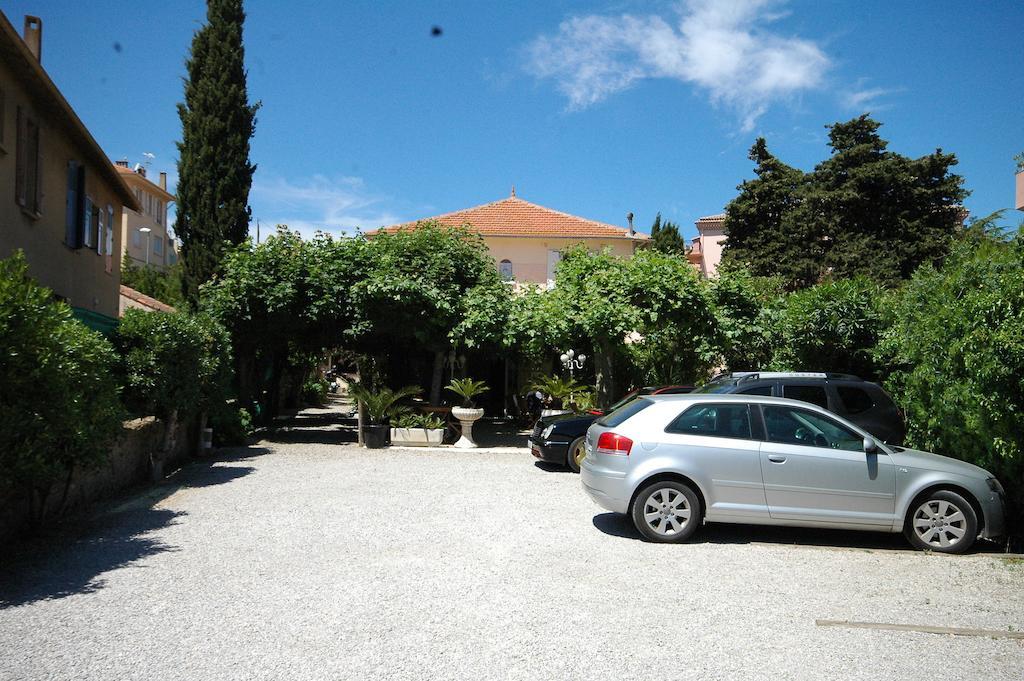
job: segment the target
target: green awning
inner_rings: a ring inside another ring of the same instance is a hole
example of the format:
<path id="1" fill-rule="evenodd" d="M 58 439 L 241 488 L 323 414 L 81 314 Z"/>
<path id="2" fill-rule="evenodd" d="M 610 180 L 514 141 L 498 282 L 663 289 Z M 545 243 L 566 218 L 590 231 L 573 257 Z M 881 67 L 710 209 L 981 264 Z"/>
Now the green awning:
<path id="1" fill-rule="evenodd" d="M 86 326 L 107 336 L 113 335 L 118 326 L 119 320 L 97 312 L 78 307 L 72 307 L 73 317 L 84 323 Z"/>

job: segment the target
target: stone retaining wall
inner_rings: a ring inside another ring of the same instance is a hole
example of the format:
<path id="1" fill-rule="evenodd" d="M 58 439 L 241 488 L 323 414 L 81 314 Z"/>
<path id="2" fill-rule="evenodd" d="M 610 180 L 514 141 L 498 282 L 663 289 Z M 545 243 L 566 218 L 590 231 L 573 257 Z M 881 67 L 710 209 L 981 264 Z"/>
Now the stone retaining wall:
<path id="1" fill-rule="evenodd" d="M 151 453 L 158 449 L 163 435 L 163 422 L 151 416 L 127 421 L 106 462 L 100 468 L 90 471 L 75 470 L 64 508 L 65 513 L 98 500 L 110 497 L 130 487 L 149 482 L 152 476 Z M 0 542 L 6 542 L 28 529 L 30 517 L 30 498 L 24 489 L 0 490 Z M 184 464 L 191 457 L 195 447 L 188 424 L 182 424 L 177 435 L 174 450 L 168 460 L 164 462 L 163 473 L 167 474 Z M 56 516 L 64 489 L 64 481 L 54 485 L 47 502 L 47 517 L 52 520 Z"/>

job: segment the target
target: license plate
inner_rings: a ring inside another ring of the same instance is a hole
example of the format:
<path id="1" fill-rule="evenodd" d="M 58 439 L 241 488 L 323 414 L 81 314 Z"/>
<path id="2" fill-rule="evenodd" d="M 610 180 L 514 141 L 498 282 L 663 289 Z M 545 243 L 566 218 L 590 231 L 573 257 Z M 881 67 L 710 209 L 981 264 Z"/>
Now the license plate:
<path id="1" fill-rule="evenodd" d="M 535 457 L 539 458 L 540 456 L 540 448 L 536 445 L 531 443 L 531 452 Z"/>

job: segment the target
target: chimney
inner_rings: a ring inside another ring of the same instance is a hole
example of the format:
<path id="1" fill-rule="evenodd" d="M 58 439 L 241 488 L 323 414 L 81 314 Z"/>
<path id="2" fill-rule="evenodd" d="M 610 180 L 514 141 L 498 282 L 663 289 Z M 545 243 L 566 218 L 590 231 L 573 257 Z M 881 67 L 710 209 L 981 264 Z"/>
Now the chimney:
<path id="1" fill-rule="evenodd" d="M 141 164 L 137 163 L 135 166 L 134 171 L 138 174 L 145 178 L 146 176 L 146 167 Z"/>
<path id="2" fill-rule="evenodd" d="M 634 216 L 632 212 L 628 212 L 626 218 L 627 216 L 628 228 L 628 235 L 631 237 L 635 236 L 635 232 L 633 224 L 633 220 Z"/>
<path id="3" fill-rule="evenodd" d="M 39 17 L 26 15 L 24 21 L 23 40 L 37 61 L 41 61 L 42 20 Z"/>
<path id="4" fill-rule="evenodd" d="M 167 189 L 167 172 L 159 172 L 159 184 L 160 188 L 166 191 Z"/>
<path id="5" fill-rule="evenodd" d="M 129 163 L 128 159 L 125 158 L 120 160 L 116 161 L 116 165 L 121 167 L 128 168 L 129 168 Z"/>

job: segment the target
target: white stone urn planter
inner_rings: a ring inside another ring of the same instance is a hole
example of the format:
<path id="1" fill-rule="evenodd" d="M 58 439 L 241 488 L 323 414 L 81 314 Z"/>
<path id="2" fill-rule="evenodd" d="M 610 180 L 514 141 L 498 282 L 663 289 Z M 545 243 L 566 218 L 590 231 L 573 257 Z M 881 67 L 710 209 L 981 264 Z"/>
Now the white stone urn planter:
<path id="1" fill-rule="evenodd" d="M 459 439 L 453 446 L 457 448 L 475 448 L 479 446 L 472 437 L 472 427 L 474 422 L 478 420 L 483 416 L 484 410 L 480 408 L 453 407 L 451 412 L 454 417 L 459 420 L 462 429 L 462 433 Z"/>
<path id="2" fill-rule="evenodd" d="M 392 446 L 438 446 L 441 444 L 444 432 L 443 428 L 437 429 L 415 428 L 391 428 L 390 433 L 390 437 Z"/>

